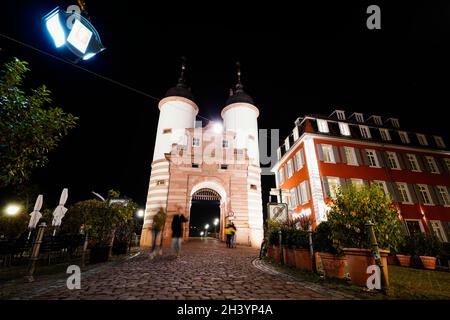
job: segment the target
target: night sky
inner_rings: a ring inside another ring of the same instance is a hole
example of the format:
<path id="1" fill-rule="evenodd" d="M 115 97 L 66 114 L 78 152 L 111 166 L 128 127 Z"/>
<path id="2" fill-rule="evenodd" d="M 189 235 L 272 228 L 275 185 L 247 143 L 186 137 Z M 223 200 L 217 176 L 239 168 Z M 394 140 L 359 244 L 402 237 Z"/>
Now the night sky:
<path id="1" fill-rule="evenodd" d="M 144 1 L 87 1 L 87 8 L 107 50 L 87 62 L 79 62 L 79 66 L 142 92 L 134 91 L 6 39 L 0 36 L 0 63 L 6 62 L 13 56 L 29 61 L 32 70 L 26 83 L 30 87 L 45 83 L 53 92 L 54 104 L 80 117 L 79 124 L 50 156 L 50 164 L 46 167 L 35 171 L 31 182 L 38 185 L 44 196 L 44 205 L 55 207 L 62 188 L 69 187 L 69 203 L 89 198 L 92 190 L 105 195 L 108 189 L 116 189 L 144 206 L 148 187 L 158 115 L 158 101 L 178 79 L 181 56 L 187 56 L 187 76 L 202 117 L 218 120 L 230 89 L 236 82 L 235 61 L 241 61 L 244 86 L 260 110 L 259 128 L 280 128 L 282 140 L 293 128 L 295 118 L 310 113 L 330 114 L 335 108 L 398 117 L 403 128 L 442 135 L 450 145 L 446 111 L 450 103 L 450 48 L 450 2 L 414 5 L 409 2 L 386 3 L 357 1 L 355 5 L 341 0 L 338 5 L 319 2 L 314 7 L 270 2 L 266 5 L 256 2 L 245 6 L 239 2 L 211 2 L 207 5 L 169 2 L 164 6 L 153 1 L 145 7 Z M 0 33 L 16 39 L 53 55 L 58 55 L 46 33 L 41 18 L 56 6 L 66 7 L 76 1 L 34 1 L 5 0 L 1 6 Z M 381 8 L 382 30 L 366 29 L 366 7 L 377 3 Z M 263 176 L 263 203 L 267 202 L 269 189 L 274 186 L 274 177 Z M 7 190 L 0 191 L 0 201 L 10 197 Z"/>

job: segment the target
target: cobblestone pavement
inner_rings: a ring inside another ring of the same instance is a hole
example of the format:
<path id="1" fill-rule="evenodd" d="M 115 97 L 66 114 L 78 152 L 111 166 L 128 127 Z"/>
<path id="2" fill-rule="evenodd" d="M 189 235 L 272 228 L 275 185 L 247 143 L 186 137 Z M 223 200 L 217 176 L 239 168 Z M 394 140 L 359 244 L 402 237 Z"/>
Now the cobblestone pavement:
<path id="1" fill-rule="evenodd" d="M 349 299 L 353 297 L 338 292 L 326 290 L 318 286 L 301 282 L 271 269 L 260 261 L 255 259 L 259 252 L 255 249 L 244 247 L 239 247 L 232 249 L 225 248 L 224 244 L 212 239 L 205 240 L 192 240 L 183 245 L 181 257 L 177 259 L 167 254 L 152 260 L 148 260 L 148 254 L 143 253 L 129 260 L 92 270 L 82 274 L 80 290 L 68 290 L 63 279 L 45 285 L 46 289 L 27 290 L 25 295 L 14 297 L 20 299 L 172 299 L 300 299 Z M 34 284 L 39 286 L 39 281 Z"/>

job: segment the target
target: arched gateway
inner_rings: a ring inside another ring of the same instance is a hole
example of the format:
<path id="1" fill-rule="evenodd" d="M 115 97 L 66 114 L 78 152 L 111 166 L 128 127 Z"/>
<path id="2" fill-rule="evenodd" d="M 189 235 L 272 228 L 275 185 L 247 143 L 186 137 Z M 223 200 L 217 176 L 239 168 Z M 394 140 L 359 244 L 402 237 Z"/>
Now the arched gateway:
<path id="1" fill-rule="evenodd" d="M 163 235 L 165 243 L 169 242 L 171 235 L 170 224 L 175 211 L 180 207 L 189 220 L 193 200 L 210 199 L 218 200 L 220 204 L 220 222 L 222 232 L 229 212 L 233 211 L 234 222 L 237 228 L 237 244 L 259 247 L 263 238 L 263 226 L 261 188 L 261 170 L 259 164 L 258 130 L 257 123 L 259 111 L 253 104 L 252 98 L 245 93 L 240 81 L 222 111 L 223 124 L 218 122 L 210 122 L 206 127 L 199 126 L 196 122 L 198 107 L 193 101 L 193 97 L 185 82 L 184 69 L 176 87 L 169 89 L 165 98 L 159 102 L 160 112 L 148 194 L 140 246 L 151 246 L 151 229 L 153 216 L 161 207 L 167 210 L 168 218 Z M 189 223 L 185 223 L 184 239 L 189 237 Z"/>

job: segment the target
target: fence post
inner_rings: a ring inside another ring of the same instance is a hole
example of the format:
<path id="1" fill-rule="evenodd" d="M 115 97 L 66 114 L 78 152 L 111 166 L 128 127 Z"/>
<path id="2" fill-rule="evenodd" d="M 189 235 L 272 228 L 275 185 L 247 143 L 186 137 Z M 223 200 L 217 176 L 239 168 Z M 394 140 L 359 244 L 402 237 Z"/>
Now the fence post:
<path id="1" fill-rule="evenodd" d="M 309 223 L 308 230 L 310 252 L 312 272 L 317 273 L 316 266 L 315 256 L 314 252 L 312 236 L 312 225 L 313 224 Z"/>
<path id="2" fill-rule="evenodd" d="M 83 246 L 82 256 L 81 261 L 81 267 L 84 268 L 85 266 L 85 262 L 87 250 L 88 244 L 89 231 L 87 229 L 85 232 L 85 238 Z"/>
<path id="3" fill-rule="evenodd" d="M 280 255 L 280 263 L 283 264 L 284 264 L 283 250 L 282 241 L 282 232 L 280 229 L 278 232 L 279 239 Z"/>
<path id="4" fill-rule="evenodd" d="M 36 268 L 36 263 L 39 258 L 39 254 L 42 241 L 45 229 L 47 227 L 45 222 L 42 222 L 39 226 L 39 228 L 35 241 L 33 245 L 31 258 L 30 260 L 30 264 L 27 276 L 25 277 L 27 282 L 31 282 L 35 281 L 33 276 Z"/>
<path id="5" fill-rule="evenodd" d="M 386 285 L 386 281 L 383 268 L 381 257 L 380 253 L 373 227 L 375 225 L 369 220 L 364 223 L 367 232 L 369 241 L 371 248 L 372 254 L 375 260 L 375 262 L 380 269 L 381 287 L 382 292 L 385 294 L 387 289 Z"/>

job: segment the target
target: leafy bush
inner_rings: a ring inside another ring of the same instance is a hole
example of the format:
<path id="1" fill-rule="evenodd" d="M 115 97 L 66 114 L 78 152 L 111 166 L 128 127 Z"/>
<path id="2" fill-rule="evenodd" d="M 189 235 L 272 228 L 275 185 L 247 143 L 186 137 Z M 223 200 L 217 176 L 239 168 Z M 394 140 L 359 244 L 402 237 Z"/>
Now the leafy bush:
<path id="1" fill-rule="evenodd" d="M 309 247 L 309 236 L 307 231 L 306 230 L 298 229 L 294 229 L 293 233 L 293 247 L 300 249 L 308 249 Z"/>
<path id="2" fill-rule="evenodd" d="M 338 252 L 334 246 L 333 247 L 332 233 L 329 221 L 323 221 L 316 227 L 312 235 L 313 237 L 313 245 L 314 251 L 334 254 L 338 254 Z"/>
<path id="3" fill-rule="evenodd" d="M 420 256 L 428 256 L 437 257 L 441 253 L 443 246 L 439 239 L 434 235 L 430 235 L 423 233 L 418 234 L 414 235 L 415 251 L 415 255 Z"/>
<path id="4" fill-rule="evenodd" d="M 369 248 L 368 238 L 365 229 L 365 224 L 369 219 L 374 225 L 374 231 L 379 247 L 383 249 L 396 248 L 402 242 L 403 236 L 397 210 L 393 205 L 391 200 L 378 185 L 364 186 L 357 187 L 352 185 L 343 189 L 339 189 L 335 200 L 328 215 L 328 219 L 332 233 L 333 245 L 338 251 L 345 247 L 354 248 Z"/>

